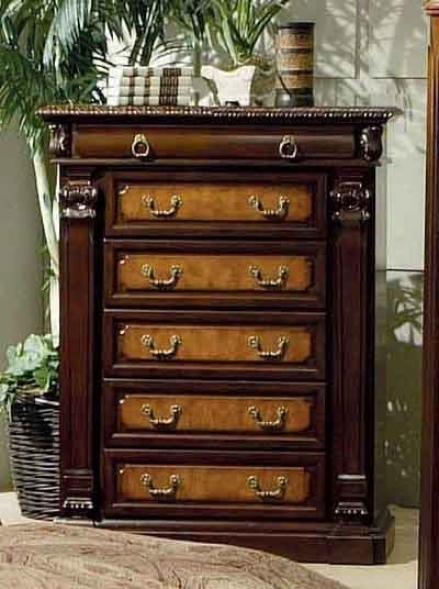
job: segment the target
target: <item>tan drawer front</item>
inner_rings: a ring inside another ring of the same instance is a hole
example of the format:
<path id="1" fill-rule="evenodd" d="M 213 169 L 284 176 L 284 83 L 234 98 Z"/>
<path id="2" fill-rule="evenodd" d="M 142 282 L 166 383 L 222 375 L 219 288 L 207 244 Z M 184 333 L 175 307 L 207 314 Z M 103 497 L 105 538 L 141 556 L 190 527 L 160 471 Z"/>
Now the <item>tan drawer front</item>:
<path id="1" fill-rule="evenodd" d="M 133 465 L 127 464 L 120 467 L 117 475 L 118 495 L 128 501 L 149 501 L 202 502 L 265 503 L 276 502 L 302 504 L 311 498 L 311 474 L 303 467 L 288 467 L 272 468 L 248 467 L 192 466 L 170 465 L 165 466 L 149 465 Z"/>
<path id="2" fill-rule="evenodd" d="M 127 394 L 119 401 L 118 420 L 118 431 L 142 430 L 164 432 L 192 432 L 213 433 L 242 432 L 248 434 L 269 434 L 274 435 L 305 432 L 313 426 L 315 408 L 310 398 L 280 398 L 276 399 L 223 397 L 187 396 L 148 396 Z"/>
<path id="3" fill-rule="evenodd" d="M 261 449 L 275 448 L 312 450 L 325 448 L 325 402 L 326 392 L 324 384 L 261 381 L 251 383 L 232 381 L 188 381 L 162 379 L 150 381 L 143 379 L 132 382 L 118 379 L 110 380 L 105 379 L 103 384 L 104 430 L 105 446 L 117 448 L 176 448 L 211 449 L 213 445 L 218 448 Z"/>
<path id="4" fill-rule="evenodd" d="M 312 332 L 304 326 L 272 327 L 259 326 L 249 327 L 213 327 L 190 325 L 166 325 L 162 326 L 132 323 L 121 327 L 117 343 L 118 357 L 130 361 L 155 362 L 178 362 L 182 361 L 197 362 L 275 362 L 303 364 L 315 356 Z"/>
<path id="5" fill-rule="evenodd" d="M 278 379 L 285 378 L 325 379 L 325 340 L 326 330 L 324 313 L 289 313 L 214 311 L 140 311 L 108 311 L 104 312 L 104 366 L 105 376 L 136 376 L 152 378 L 156 376 L 181 376 L 183 369 L 186 378 L 242 376 L 254 379 L 264 375 Z"/>
<path id="6" fill-rule="evenodd" d="M 326 274 L 325 270 L 326 244 L 298 242 L 294 244 L 270 243 L 223 242 L 215 245 L 197 242 L 129 241 L 112 240 L 107 242 L 105 248 L 108 271 L 105 280 L 106 304 L 137 306 L 145 304 L 187 306 L 188 302 L 194 306 L 213 306 L 222 301 L 232 304 L 249 306 L 281 304 L 285 306 L 325 307 Z"/>
<path id="7" fill-rule="evenodd" d="M 165 291 L 173 289 L 180 291 L 263 291 L 278 290 L 302 292 L 309 290 L 313 284 L 314 270 L 313 261 L 305 257 L 257 256 L 226 256 L 144 255 L 125 255 L 118 263 L 117 287 L 122 291 L 151 290 L 156 291 L 161 289 Z"/>
<path id="8" fill-rule="evenodd" d="M 197 183 L 193 184 L 152 183 L 141 185 L 130 185 L 120 186 L 117 193 L 119 222 L 152 221 L 172 220 L 177 221 L 250 221 L 263 222 L 269 220 L 275 220 L 281 222 L 291 222 L 306 223 L 313 214 L 313 192 L 309 185 L 290 185 L 266 186 L 259 184 L 250 184 L 240 187 L 236 183 L 208 184 Z M 271 212 L 271 217 L 267 216 Z"/>
<path id="9" fill-rule="evenodd" d="M 107 235 L 141 235 L 147 237 L 166 234 L 172 236 L 184 234 L 190 237 L 199 234 L 226 236 L 240 233 L 264 235 L 269 230 L 273 235 L 287 233 L 309 237 L 324 237 L 326 233 L 326 208 L 327 192 L 325 175 L 313 173 L 254 174 L 248 171 L 232 176 L 223 172 L 209 172 L 208 179 L 202 179 L 200 175 L 171 172 L 167 174 L 152 171 L 147 174 L 131 173 L 108 174 L 106 180 L 106 219 Z"/>

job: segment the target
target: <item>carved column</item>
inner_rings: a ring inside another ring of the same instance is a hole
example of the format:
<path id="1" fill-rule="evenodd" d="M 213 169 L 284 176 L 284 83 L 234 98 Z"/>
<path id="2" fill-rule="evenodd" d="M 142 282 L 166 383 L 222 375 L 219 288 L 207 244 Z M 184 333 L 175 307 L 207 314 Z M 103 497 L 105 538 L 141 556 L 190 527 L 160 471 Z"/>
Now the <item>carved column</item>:
<path id="1" fill-rule="evenodd" d="M 333 306 L 332 327 L 333 385 L 332 394 L 333 452 L 333 519 L 351 523 L 369 522 L 373 511 L 371 500 L 373 485 L 369 456 L 370 435 L 373 413 L 371 384 L 373 376 L 373 359 L 369 357 L 368 347 L 373 336 L 373 302 L 374 298 L 373 281 L 370 271 L 373 253 L 373 188 L 368 173 L 360 170 L 348 172 L 337 178 L 330 196 L 330 212 L 332 220 L 331 241 L 331 266 Z M 345 342 L 353 342 L 348 347 Z"/>
<path id="2" fill-rule="evenodd" d="M 426 5 L 426 9 L 431 18 L 431 37 L 429 51 L 428 118 L 427 143 L 427 183 L 426 228 L 425 290 L 424 309 L 423 396 L 422 469 L 419 568 L 419 589 L 436 589 L 439 585 L 439 470 L 438 466 L 439 460 L 439 137 L 439 0 L 430 0 Z"/>
<path id="3" fill-rule="evenodd" d="M 87 178 L 71 179 L 60 193 L 61 217 L 60 263 L 61 273 L 61 340 L 60 344 L 61 362 L 60 384 L 61 396 L 61 506 L 65 515 L 92 516 L 96 487 L 93 465 L 94 456 L 93 405 L 95 382 L 95 367 L 92 360 L 97 356 L 95 349 L 95 222 L 98 193 Z"/>

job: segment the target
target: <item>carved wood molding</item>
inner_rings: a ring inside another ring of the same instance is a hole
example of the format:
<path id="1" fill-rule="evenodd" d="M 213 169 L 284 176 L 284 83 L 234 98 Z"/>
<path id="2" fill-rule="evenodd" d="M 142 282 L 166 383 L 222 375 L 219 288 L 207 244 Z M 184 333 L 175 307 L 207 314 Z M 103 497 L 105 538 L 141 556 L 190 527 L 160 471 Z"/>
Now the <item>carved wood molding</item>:
<path id="1" fill-rule="evenodd" d="M 343 224 L 350 223 L 366 222 L 370 220 L 371 214 L 371 198 L 370 191 L 363 186 L 362 182 L 358 181 L 346 181 L 338 184 L 335 189 L 331 191 L 330 195 L 332 208 L 332 220 Z"/>
<path id="2" fill-rule="evenodd" d="M 231 122 L 229 123 L 260 121 L 286 123 L 293 122 L 305 124 L 319 121 L 329 123 L 338 123 L 379 124 L 384 123 L 394 116 L 395 110 L 390 108 L 370 107 L 371 108 L 353 107 L 345 108 L 333 107 L 287 108 L 237 107 L 165 107 L 127 106 L 113 107 L 97 105 L 51 105 L 37 111 L 45 120 L 54 122 L 58 119 L 115 119 L 119 118 L 160 119 L 169 118 L 183 121 L 189 118 L 193 122 L 198 119 L 204 122 L 218 123 Z"/>
<path id="3" fill-rule="evenodd" d="M 367 433 L 369 429 L 371 416 L 368 405 L 369 395 L 367 381 L 367 370 L 373 370 L 368 353 L 368 342 L 372 341 L 374 330 L 373 314 L 374 304 L 373 280 L 369 279 L 370 255 L 373 247 L 372 234 L 374 224 L 370 222 L 373 209 L 373 184 L 368 173 L 360 170 L 345 170 L 336 180 L 334 188 L 330 193 L 332 217 L 333 221 L 330 238 L 333 247 L 331 275 L 334 302 L 333 307 L 332 330 L 333 385 L 332 406 L 334 472 L 333 470 L 335 494 L 333 498 L 332 511 L 335 520 L 350 523 L 369 522 L 373 512 L 373 501 L 367 452 Z M 346 341 L 355 342 L 355 346 L 345 346 Z"/>
<path id="4" fill-rule="evenodd" d="M 383 128 L 381 125 L 373 125 L 362 128 L 360 135 L 360 152 L 362 158 L 369 162 L 375 162 L 379 160 L 383 152 L 383 146 L 382 142 Z"/>
<path id="5" fill-rule="evenodd" d="M 92 219 L 96 217 L 96 209 L 98 198 L 98 190 L 89 183 L 83 184 L 69 184 L 60 192 L 61 210 L 61 217 L 68 219 Z"/>
<path id="6" fill-rule="evenodd" d="M 63 503 L 63 508 L 65 511 L 72 512 L 76 515 L 83 515 L 94 510 L 94 506 L 93 502 L 89 498 L 81 497 L 67 497 Z"/>
<path id="7" fill-rule="evenodd" d="M 54 123 L 54 124 L 49 125 L 50 134 L 49 153 L 55 157 L 69 157 L 71 154 L 71 132 L 70 125 Z"/>

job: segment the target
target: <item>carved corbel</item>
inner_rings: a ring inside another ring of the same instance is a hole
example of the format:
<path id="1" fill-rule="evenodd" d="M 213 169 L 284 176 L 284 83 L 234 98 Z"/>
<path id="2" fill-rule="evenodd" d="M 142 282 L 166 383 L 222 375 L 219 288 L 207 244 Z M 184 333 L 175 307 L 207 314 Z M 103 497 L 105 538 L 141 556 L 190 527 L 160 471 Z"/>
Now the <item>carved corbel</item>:
<path id="1" fill-rule="evenodd" d="M 69 157 L 71 154 L 71 133 L 70 126 L 66 124 L 49 124 L 50 135 L 49 152 L 54 157 Z"/>
<path id="2" fill-rule="evenodd" d="M 369 510 L 366 504 L 367 490 L 367 481 L 365 475 L 342 475 L 337 476 L 337 492 L 339 499 L 334 512 L 335 519 L 348 523 L 360 523 L 369 518 Z"/>
<path id="3" fill-rule="evenodd" d="M 87 515 L 88 513 L 93 511 L 94 507 L 92 500 L 88 498 L 71 498 L 67 497 L 63 503 L 63 509 L 73 515 Z"/>
<path id="4" fill-rule="evenodd" d="M 383 127 L 380 125 L 372 125 L 363 128 L 360 133 L 359 144 L 360 142 L 360 153 L 362 158 L 369 162 L 376 162 L 381 158 L 383 151 L 382 137 L 383 133 Z"/>
<path id="5" fill-rule="evenodd" d="M 84 184 L 69 184 L 60 192 L 61 212 L 61 217 L 68 219 L 94 219 L 96 216 L 96 209 L 98 198 L 98 190 L 89 183 Z"/>
<path id="6" fill-rule="evenodd" d="M 346 181 L 339 184 L 331 191 L 330 195 L 332 206 L 332 220 L 343 224 L 350 223 L 366 222 L 370 220 L 371 214 L 371 194 L 369 190 L 363 186 L 362 182 L 356 181 Z"/>

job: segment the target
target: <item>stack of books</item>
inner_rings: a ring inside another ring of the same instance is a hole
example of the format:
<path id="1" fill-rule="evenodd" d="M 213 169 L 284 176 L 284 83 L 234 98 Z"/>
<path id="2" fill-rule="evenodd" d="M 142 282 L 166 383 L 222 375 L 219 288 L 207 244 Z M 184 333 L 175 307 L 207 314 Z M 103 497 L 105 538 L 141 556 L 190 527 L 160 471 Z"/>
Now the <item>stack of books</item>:
<path id="1" fill-rule="evenodd" d="M 193 69 L 189 67 L 168 67 L 164 68 L 142 67 L 115 67 L 110 72 L 107 90 L 107 103 L 111 106 L 122 106 L 129 105 L 144 106 L 148 105 L 155 106 L 160 105 L 185 106 L 190 105 L 193 91 Z"/>

